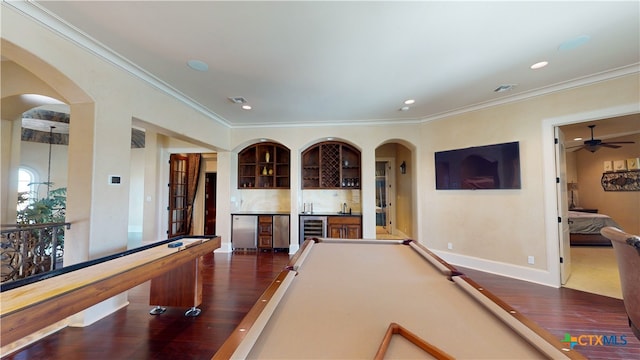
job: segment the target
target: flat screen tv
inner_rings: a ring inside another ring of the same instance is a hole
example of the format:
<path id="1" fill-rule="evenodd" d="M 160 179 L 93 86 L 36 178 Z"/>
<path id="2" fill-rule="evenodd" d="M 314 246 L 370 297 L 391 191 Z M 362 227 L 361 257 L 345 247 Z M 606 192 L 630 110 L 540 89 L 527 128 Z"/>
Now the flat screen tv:
<path id="1" fill-rule="evenodd" d="M 435 152 L 435 163 L 436 189 L 440 190 L 479 189 L 521 189 L 521 184 L 519 154 L 519 141 L 499 144 L 474 147 L 439 152 Z"/>

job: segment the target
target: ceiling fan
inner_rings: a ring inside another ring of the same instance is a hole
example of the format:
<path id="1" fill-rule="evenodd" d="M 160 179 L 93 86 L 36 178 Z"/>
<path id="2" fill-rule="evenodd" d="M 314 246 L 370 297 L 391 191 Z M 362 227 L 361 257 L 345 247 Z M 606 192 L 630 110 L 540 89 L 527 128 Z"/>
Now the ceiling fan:
<path id="1" fill-rule="evenodd" d="M 634 141 L 605 142 L 601 141 L 603 140 L 598 139 L 594 139 L 594 129 L 596 125 L 591 125 L 587 126 L 591 129 L 591 139 L 584 141 L 584 145 L 581 145 L 568 148 L 569 149 L 579 147 L 581 148 L 577 150 L 585 149 L 593 153 L 597 151 L 600 147 L 619 148 L 622 146 L 617 144 L 634 144 Z"/>

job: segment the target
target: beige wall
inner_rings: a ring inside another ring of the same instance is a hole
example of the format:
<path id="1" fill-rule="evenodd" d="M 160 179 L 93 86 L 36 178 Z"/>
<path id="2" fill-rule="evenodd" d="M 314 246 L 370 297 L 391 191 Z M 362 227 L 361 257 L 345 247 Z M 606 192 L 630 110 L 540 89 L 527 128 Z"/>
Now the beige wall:
<path id="1" fill-rule="evenodd" d="M 612 217 L 625 231 L 635 234 L 640 234 L 640 191 L 627 192 L 605 191 L 602 187 L 601 182 L 604 161 L 623 160 L 634 157 L 640 157 L 640 133 L 638 134 L 613 139 L 609 139 L 605 141 L 634 141 L 635 144 L 626 145 L 618 149 L 613 149 L 604 147 L 593 153 L 583 150 L 576 152 L 576 160 L 579 206 L 586 208 L 597 208 L 598 212 Z M 640 122 L 637 127 L 640 129 Z"/>
<path id="2" fill-rule="evenodd" d="M 36 181 L 42 183 L 47 182 L 49 165 L 48 160 L 49 145 L 47 144 L 32 142 L 22 142 L 20 155 L 21 165 L 26 165 L 34 171 L 37 177 Z M 51 167 L 50 179 L 52 183 L 50 190 L 67 187 L 67 159 L 68 157 L 66 145 L 51 145 Z M 46 197 L 47 185 L 42 185 L 38 187 L 40 199 Z"/>
<path id="3" fill-rule="evenodd" d="M 130 173 L 130 130 L 134 119 L 139 119 L 155 131 L 180 139 L 188 139 L 192 143 L 209 145 L 209 150 L 228 147 L 230 130 L 219 122 L 164 92 L 77 45 L 3 3 L 2 8 L 2 53 L 3 57 L 2 96 L 2 110 L 19 100 L 12 95 L 27 93 L 51 94 L 70 105 L 71 113 L 68 171 L 67 221 L 74 223 L 66 233 L 65 265 L 71 264 L 123 250 L 127 245 Z M 96 306 L 73 319 L 72 323 L 80 325 L 90 324 L 104 314 L 126 304 L 126 296 L 119 296 Z M 161 206 L 155 206 L 153 216 L 144 217 L 146 222 L 154 224 L 156 229 L 166 228 Z M 2 163 L 2 198 L 6 198 L 4 179 L 10 179 L 14 166 Z M 108 185 L 108 175 L 121 175 L 124 183 L 120 186 Z M 5 121 L 13 121 L 21 112 L 14 115 L 3 115 L 2 141 L 5 142 Z M 18 65 L 14 70 L 5 72 L 5 66 L 12 62 Z M 164 153 L 156 153 L 156 159 L 161 159 Z M 157 175 L 164 169 L 158 167 Z M 160 193 L 157 198 L 167 198 Z M 34 77 L 38 82 L 30 81 Z"/>
<path id="4" fill-rule="evenodd" d="M 420 217 L 420 239 L 451 261 L 545 283 L 553 283 L 558 265 L 558 244 L 555 206 L 555 175 L 553 153 L 553 124 L 562 124 L 618 115 L 620 110 L 638 112 L 639 77 L 635 74 L 573 89 L 480 110 L 425 123 L 422 127 L 422 136 L 420 144 L 419 209 L 424 213 Z M 506 142 L 520 141 L 522 189 L 490 191 L 436 191 L 433 174 L 434 164 L 433 155 L 435 151 Z M 527 256 L 535 256 L 535 265 L 527 264 Z M 447 250 L 448 243 L 452 243 L 453 250 Z"/>

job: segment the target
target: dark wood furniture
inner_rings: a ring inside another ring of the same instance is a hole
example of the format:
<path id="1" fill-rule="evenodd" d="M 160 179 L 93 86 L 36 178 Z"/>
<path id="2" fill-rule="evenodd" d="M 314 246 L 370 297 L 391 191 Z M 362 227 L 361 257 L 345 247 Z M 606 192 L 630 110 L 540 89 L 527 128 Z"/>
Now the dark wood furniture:
<path id="1" fill-rule="evenodd" d="M 359 189 L 361 177 L 360 167 L 361 161 L 361 155 L 359 150 L 352 146 L 342 142 L 329 141 L 315 144 L 302 152 L 302 189 Z"/>
<path id="2" fill-rule="evenodd" d="M 187 316 L 196 316 L 200 314 L 200 309 L 196 308 L 202 303 L 203 284 L 202 273 L 202 257 L 196 257 L 191 260 L 170 271 L 168 271 L 152 279 L 150 286 L 150 297 L 149 304 L 157 307 L 150 313 L 157 314 L 164 312 L 164 307 L 170 306 L 173 307 L 190 308 L 185 314 Z M 187 248 L 201 244 L 197 242 L 183 245 Z"/>
<path id="3" fill-rule="evenodd" d="M 570 233 L 570 246 L 611 246 L 611 241 L 605 237 L 599 234 L 584 234 Z"/>
<path id="4" fill-rule="evenodd" d="M 361 224 L 361 216 L 348 216 L 327 216 L 327 236 L 331 238 L 352 239 L 357 239 L 362 237 Z"/>
<path id="5" fill-rule="evenodd" d="M 258 189 L 290 189 L 290 150 L 281 144 L 267 142 L 250 145 L 238 153 L 238 188 L 247 189 L 257 188 Z"/>
<path id="6" fill-rule="evenodd" d="M 264 215 L 258 217 L 258 249 L 263 251 L 272 249 L 273 245 L 273 218 L 270 214 L 269 216 Z"/>
<path id="7" fill-rule="evenodd" d="M 589 213 L 598 213 L 598 209 L 586 208 L 574 208 L 569 210 L 573 211 Z"/>

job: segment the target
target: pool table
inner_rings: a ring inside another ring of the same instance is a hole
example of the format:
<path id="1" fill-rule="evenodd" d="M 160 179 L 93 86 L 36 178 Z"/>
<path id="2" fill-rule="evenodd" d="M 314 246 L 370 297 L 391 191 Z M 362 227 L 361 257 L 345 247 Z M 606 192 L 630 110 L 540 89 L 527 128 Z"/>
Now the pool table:
<path id="1" fill-rule="evenodd" d="M 417 242 L 409 240 L 349 240 L 320 238 L 306 241 L 214 356 L 213 359 L 368 359 L 389 358 L 528 359 L 552 358 L 584 359 L 581 354 L 564 346 L 561 341 L 513 309 Z M 403 330 L 389 332 L 394 326 Z"/>

